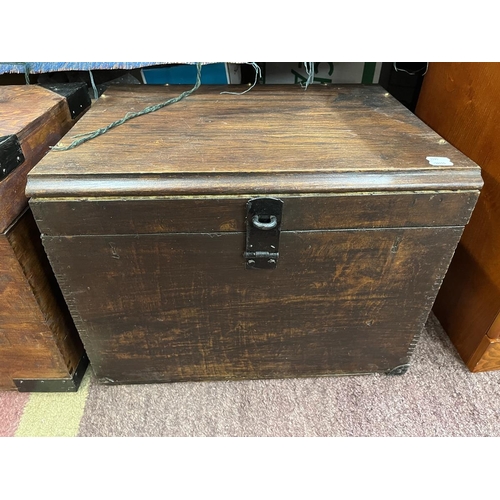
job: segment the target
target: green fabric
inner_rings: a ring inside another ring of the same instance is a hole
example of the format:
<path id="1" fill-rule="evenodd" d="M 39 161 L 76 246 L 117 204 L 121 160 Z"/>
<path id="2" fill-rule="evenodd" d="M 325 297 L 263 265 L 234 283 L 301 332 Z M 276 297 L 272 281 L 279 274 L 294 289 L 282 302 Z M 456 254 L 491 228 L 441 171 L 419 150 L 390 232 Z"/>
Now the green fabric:
<path id="1" fill-rule="evenodd" d="M 90 380 L 90 370 L 88 370 L 77 393 L 32 393 L 29 400 L 26 405 L 17 430 L 15 434 L 16 437 L 73 437 L 77 435 L 80 423 L 83 413 L 89 390 Z"/>
<path id="2" fill-rule="evenodd" d="M 362 84 L 372 84 L 373 82 L 376 67 L 376 63 L 374 62 L 367 62 L 364 64 L 364 68 L 362 78 Z"/>

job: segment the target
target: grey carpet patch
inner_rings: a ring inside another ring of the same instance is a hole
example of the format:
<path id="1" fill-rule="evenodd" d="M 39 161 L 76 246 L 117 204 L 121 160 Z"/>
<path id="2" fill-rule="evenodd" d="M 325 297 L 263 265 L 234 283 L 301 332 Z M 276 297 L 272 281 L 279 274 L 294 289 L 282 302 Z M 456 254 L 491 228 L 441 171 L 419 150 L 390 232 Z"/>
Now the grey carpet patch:
<path id="1" fill-rule="evenodd" d="M 411 366 L 407 374 L 400 376 L 374 375 L 300 379 L 224 382 L 209 382 L 116 386 L 101 386 L 92 382 L 79 434 L 83 436 L 499 436 L 500 398 L 500 372 L 470 373 L 465 366 L 435 317 L 431 315 L 415 351 Z"/>

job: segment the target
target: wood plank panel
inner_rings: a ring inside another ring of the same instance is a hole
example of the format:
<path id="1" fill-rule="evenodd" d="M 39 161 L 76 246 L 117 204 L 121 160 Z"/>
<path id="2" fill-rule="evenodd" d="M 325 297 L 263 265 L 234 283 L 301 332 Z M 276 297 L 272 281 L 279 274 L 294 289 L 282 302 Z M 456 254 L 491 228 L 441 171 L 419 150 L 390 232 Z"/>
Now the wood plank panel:
<path id="1" fill-rule="evenodd" d="M 176 234 L 131 236 L 44 237 L 43 241 L 96 373 L 102 382 L 119 383 L 328 375 L 384 371 L 408 362 L 408 351 L 413 338 L 422 328 L 463 228 L 419 228 L 352 231 L 281 232 L 279 267 L 274 270 L 246 270 L 243 257 L 245 233 Z"/>
<path id="2" fill-rule="evenodd" d="M 32 200 L 30 204 L 41 232 L 47 235 L 74 235 L 76 228 L 79 235 L 120 234 L 148 234 L 178 232 L 218 232 L 245 231 L 246 203 L 252 196 L 242 197 L 170 198 L 86 199 L 79 200 L 41 199 Z M 478 196 L 477 191 L 459 193 L 453 192 L 351 195 L 347 196 L 276 196 L 284 201 L 283 230 L 353 229 L 358 228 L 432 226 L 463 226 L 468 222 Z"/>
<path id="3" fill-rule="evenodd" d="M 82 345 L 42 248 L 39 233 L 31 214 L 28 210 L 8 232 L 0 237 L 0 293 L 3 303 L 0 313 L 0 378 L 2 382 L 1 389 L 15 389 L 12 379 L 39 378 L 43 379 L 66 378 L 74 371 L 83 352 Z"/>

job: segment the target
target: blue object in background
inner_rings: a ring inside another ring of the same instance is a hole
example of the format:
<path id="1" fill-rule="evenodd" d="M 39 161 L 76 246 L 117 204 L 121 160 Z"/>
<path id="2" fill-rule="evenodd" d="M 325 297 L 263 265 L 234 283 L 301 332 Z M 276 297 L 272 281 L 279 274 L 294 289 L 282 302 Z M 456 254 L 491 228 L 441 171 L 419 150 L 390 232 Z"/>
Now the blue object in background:
<path id="1" fill-rule="evenodd" d="M 102 70 L 121 69 L 132 69 L 161 64 L 167 64 L 163 62 L 11 62 L 2 62 L 0 65 L 0 74 L 9 73 L 25 73 L 26 70 L 29 74 L 47 73 L 50 72 L 75 71 Z"/>
<path id="2" fill-rule="evenodd" d="M 196 80 L 196 65 L 180 65 L 170 67 L 143 69 L 142 72 L 146 84 L 195 84 Z M 229 81 L 225 63 L 215 63 L 202 66 L 201 79 L 201 84 L 226 84 L 230 83 Z"/>

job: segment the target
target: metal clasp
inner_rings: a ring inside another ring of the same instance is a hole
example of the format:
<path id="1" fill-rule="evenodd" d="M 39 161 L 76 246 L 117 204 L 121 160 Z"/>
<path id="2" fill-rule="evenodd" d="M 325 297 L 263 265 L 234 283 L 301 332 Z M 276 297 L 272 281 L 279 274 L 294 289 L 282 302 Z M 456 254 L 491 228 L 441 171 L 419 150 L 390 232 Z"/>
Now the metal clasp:
<path id="1" fill-rule="evenodd" d="M 279 242 L 281 226 L 283 205 L 283 201 L 275 198 L 255 198 L 247 201 L 247 213 L 246 224 L 247 228 L 246 239 L 246 250 L 244 254 L 247 269 L 271 269 L 276 268 L 279 255 Z"/>

